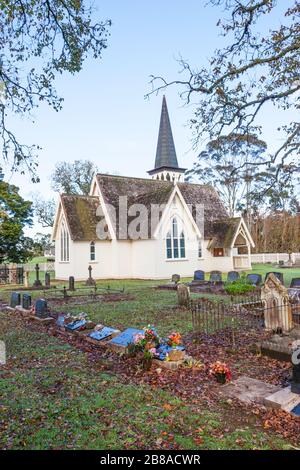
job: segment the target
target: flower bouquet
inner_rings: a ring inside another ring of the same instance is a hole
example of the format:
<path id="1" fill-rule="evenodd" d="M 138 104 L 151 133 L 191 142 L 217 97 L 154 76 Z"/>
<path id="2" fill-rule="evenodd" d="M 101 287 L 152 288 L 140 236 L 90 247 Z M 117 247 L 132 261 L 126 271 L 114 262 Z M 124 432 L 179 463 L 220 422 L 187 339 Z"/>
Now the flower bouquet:
<path id="1" fill-rule="evenodd" d="M 167 345 L 174 349 L 170 350 L 167 355 L 167 360 L 170 361 L 178 361 L 183 359 L 186 353 L 182 350 L 177 348 L 182 342 L 180 333 L 173 333 L 167 337 Z"/>
<path id="2" fill-rule="evenodd" d="M 218 361 L 217 361 L 210 366 L 210 375 L 213 375 L 220 384 L 224 384 L 229 381 L 231 380 L 232 376 L 230 369 L 225 363 L 222 363 Z"/>
<path id="3" fill-rule="evenodd" d="M 142 366 L 144 370 L 150 370 L 152 363 L 152 361 L 156 356 L 157 358 L 158 354 L 156 350 L 156 348 L 145 349 L 142 358 Z"/>

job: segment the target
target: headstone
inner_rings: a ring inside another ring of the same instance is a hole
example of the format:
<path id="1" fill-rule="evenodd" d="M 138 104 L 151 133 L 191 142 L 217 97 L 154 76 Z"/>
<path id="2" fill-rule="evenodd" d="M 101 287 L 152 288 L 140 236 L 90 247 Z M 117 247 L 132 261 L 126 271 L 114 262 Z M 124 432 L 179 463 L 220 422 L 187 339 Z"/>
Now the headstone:
<path id="1" fill-rule="evenodd" d="M 24 276 L 24 287 L 28 288 L 29 286 L 29 271 L 25 271 Z"/>
<path id="2" fill-rule="evenodd" d="M 86 286 L 93 286 L 95 285 L 95 281 L 92 277 L 92 266 L 89 265 L 88 269 L 89 273 L 89 276 L 86 282 Z"/>
<path id="3" fill-rule="evenodd" d="M 283 273 L 279 272 L 272 272 L 272 274 L 274 274 L 284 286 L 284 278 Z M 265 281 L 270 273 L 271 275 L 271 272 L 268 272 L 265 276 Z"/>
<path id="4" fill-rule="evenodd" d="M 222 280 L 222 275 L 221 271 L 211 271 L 210 276 L 210 281 L 213 282 L 221 282 Z"/>
<path id="5" fill-rule="evenodd" d="M 300 395 L 300 347 L 299 347 L 293 351 L 292 358 L 292 368 L 293 372 L 292 373 L 291 392 L 295 393 Z"/>
<path id="6" fill-rule="evenodd" d="M 180 283 L 180 275 L 176 274 L 173 274 L 171 280 L 171 282 L 175 282 L 173 283 L 178 284 L 179 281 Z"/>
<path id="7" fill-rule="evenodd" d="M 205 279 L 205 272 L 201 270 L 196 270 L 194 273 L 194 280 L 197 281 L 204 281 Z"/>
<path id="8" fill-rule="evenodd" d="M 37 299 L 35 303 L 35 315 L 40 318 L 47 318 L 48 314 L 47 301 L 44 299 Z"/>
<path id="9" fill-rule="evenodd" d="M 134 336 L 138 334 L 144 334 L 144 330 L 140 330 L 133 328 L 128 328 L 125 330 L 117 336 L 110 340 L 108 344 L 122 348 L 126 348 L 128 345 L 134 341 Z"/>
<path id="10" fill-rule="evenodd" d="M 21 305 L 21 294 L 17 292 L 12 292 L 11 295 L 10 302 L 10 306 L 11 308 L 15 308 L 16 306 Z"/>
<path id="11" fill-rule="evenodd" d="M 178 305 L 181 306 L 187 307 L 189 306 L 190 298 L 190 291 L 189 287 L 183 284 L 179 284 L 177 287 Z"/>
<path id="12" fill-rule="evenodd" d="M 75 280 L 74 276 L 70 276 L 69 279 L 69 288 L 67 288 L 71 291 L 75 291 Z"/>
<path id="13" fill-rule="evenodd" d="M 24 309 L 29 310 L 31 308 L 32 302 L 31 295 L 27 294 L 23 294 L 22 299 L 22 306 Z"/>
<path id="14" fill-rule="evenodd" d="M 262 280 L 262 276 L 259 274 L 251 273 L 246 276 L 246 279 L 247 283 L 257 286 L 259 286 L 261 284 Z"/>
<path id="15" fill-rule="evenodd" d="M 46 272 L 45 275 L 45 287 L 48 287 L 49 288 L 51 284 L 50 275 L 50 274 Z"/>
<path id="16" fill-rule="evenodd" d="M 118 330 L 108 327 L 104 327 L 100 330 L 97 330 L 90 333 L 89 334 L 88 336 L 93 339 L 97 341 L 101 341 L 108 338 L 114 334 L 118 332 Z"/>
<path id="17" fill-rule="evenodd" d="M 227 276 L 227 280 L 228 282 L 232 282 L 236 281 L 240 279 L 240 274 L 236 271 L 232 271 L 228 272 Z"/>
<path id="18" fill-rule="evenodd" d="M 36 277 L 36 278 L 33 285 L 35 287 L 42 287 L 42 284 L 40 280 L 39 279 L 39 273 L 40 267 L 39 269 L 39 264 L 37 263 L 35 267 Z"/>
<path id="19" fill-rule="evenodd" d="M 291 282 L 291 283 L 290 287 L 293 288 L 300 288 L 300 278 L 293 278 Z"/>
<path id="20" fill-rule="evenodd" d="M 270 273 L 261 290 L 261 299 L 264 305 L 264 315 L 265 327 L 266 329 L 275 331 L 282 330 L 283 333 L 287 333 L 291 331 L 293 327 L 292 312 L 288 291 L 274 274 Z"/>

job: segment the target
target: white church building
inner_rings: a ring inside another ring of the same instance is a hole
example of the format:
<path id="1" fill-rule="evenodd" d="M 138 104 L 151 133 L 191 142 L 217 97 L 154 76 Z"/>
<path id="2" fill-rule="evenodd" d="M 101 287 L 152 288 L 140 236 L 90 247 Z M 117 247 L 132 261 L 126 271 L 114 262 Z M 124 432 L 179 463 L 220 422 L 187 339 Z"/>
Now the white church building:
<path id="1" fill-rule="evenodd" d="M 163 99 L 157 149 L 154 169 L 148 172 L 149 178 L 141 178 L 96 174 L 92 180 L 89 196 L 61 194 L 56 213 L 52 237 L 55 242 L 55 266 L 56 278 L 64 280 L 72 276 L 77 280 L 86 280 L 88 276 L 88 267 L 92 266 L 92 278 L 97 279 L 120 279 L 124 278 L 147 279 L 168 279 L 174 272 L 184 277 L 191 277 L 196 269 L 208 272 L 216 270 L 225 271 L 251 269 L 250 251 L 254 244 L 243 218 L 230 218 L 214 188 L 207 185 L 193 184 L 184 181 L 185 169 L 179 167 L 165 97 Z"/>

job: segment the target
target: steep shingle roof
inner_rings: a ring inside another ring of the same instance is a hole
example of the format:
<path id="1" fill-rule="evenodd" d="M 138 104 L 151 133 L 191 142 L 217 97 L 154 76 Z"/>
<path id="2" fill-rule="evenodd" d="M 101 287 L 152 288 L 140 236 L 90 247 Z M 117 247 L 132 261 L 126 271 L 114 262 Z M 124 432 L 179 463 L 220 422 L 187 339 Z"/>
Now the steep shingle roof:
<path id="1" fill-rule="evenodd" d="M 142 204 L 147 208 L 147 212 L 148 236 L 154 233 L 155 227 L 151 226 L 151 204 L 167 205 L 174 188 L 174 183 L 166 181 L 99 174 L 96 177 L 105 203 L 114 207 L 116 212 L 116 238 L 121 238 L 119 230 L 119 197 L 127 197 L 127 208 L 134 204 Z M 229 219 L 216 191 L 211 186 L 186 183 L 178 183 L 178 187 L 186 203 L 194 208 L 196 204 L 202 204 L 204 208 L 204 238 L 211 240 L 210 246 L 226 247 L 230 246 L 240 218 Z M 99 205 L 99 198 L 95 196 L 62 195 L 61 199 L 69 228 L 71 238 L 75 241 L 93 241 L 96 237 L 96 227 L 101 218 L 96 216 L 96 212 Z M 137 215 L 127 216 L 127 227 L 136 216 Z M 197 223 L 196 215 L 193 210 L 192 215 Z"/>
<path id="2" fill-rule="evenodd" d="M 163 167 L 178 168 L 178 164 L 174 142 L 172 132 L 165 95 L 163 97 L 161 114 L 160 123 L 158 141 L 157 146 L 155 164 L 155 169 Z"/>
<path id="3" fill-rule="evenodd" d="M 99 205 L 99 198 L 97 197 L 73 195 L 67 195 L 63 194 L 61 197 L 61 201 L 67 221 L 70 232 L 71 239 L 75 241 L 92 241 L 97 238 L 96 231 L 96 224 L 100 221 L 100 217 L 97 217 L 96 212 Z"/>

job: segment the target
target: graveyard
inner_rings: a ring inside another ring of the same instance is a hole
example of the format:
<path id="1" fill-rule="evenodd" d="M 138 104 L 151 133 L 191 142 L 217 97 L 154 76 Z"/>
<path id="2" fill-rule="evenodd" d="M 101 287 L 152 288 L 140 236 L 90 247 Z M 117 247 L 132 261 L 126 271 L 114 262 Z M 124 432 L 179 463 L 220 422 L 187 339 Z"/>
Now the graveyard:
<path id="1" fill-rule="evenodd" d="M 275 310 L 271 301 L 281 295 L 286 296 L 293 279 L 299 277 L 299 270 L 286 270 L 268 266 L 255 266 L 250 275 L 259 274 L 262 283 L 247 294 L 235 296 L 213 290 L 215 285 L 226 282 L 227 275 L 222 274 L 221 281 L 205 273 L 204 280 L 175 278 L 169 281 L 116 280 L 91 282 L 91 272 L 87 276 L 87 282 L 77 282 L 75 278 L 63 283 L 36 271 L 26 285 L 1 285 L 0 294 L 1 335 L 10 351 L 9 360 L 1 368 L 1 421 L 0 444 L 5 449 L 100 449 L 192 449 L 293 449 L 299 447 L 299 370 L 291 365 L 292 343 L 300 344 L 297 325 L 300 308 L 293 302 L 286 314 L 280 299 Z M 193 292 L 193 285 L 203 282 L 211 288 L 211 293 Z M 280 320 L 280 314 L 287 318 L 287 322 Z M 150 353 L 153 348 L 157 351 L 152 357 Z"/>

